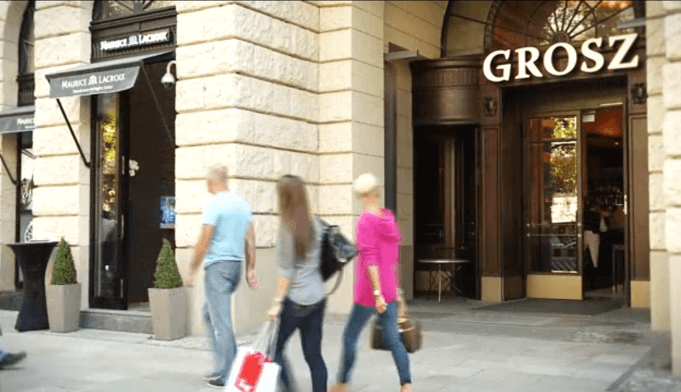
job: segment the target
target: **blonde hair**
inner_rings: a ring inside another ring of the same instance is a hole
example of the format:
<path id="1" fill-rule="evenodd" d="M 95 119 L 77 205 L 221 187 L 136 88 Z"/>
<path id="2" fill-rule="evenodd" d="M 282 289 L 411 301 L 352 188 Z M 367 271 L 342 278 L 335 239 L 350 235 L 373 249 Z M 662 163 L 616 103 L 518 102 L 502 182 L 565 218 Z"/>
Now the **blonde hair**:
<path id="1" fill-rule="evenodd" d="M 356 193 L 360 195 L 365 195 L 371 193 L 380 193 L 380 185 L 377 178 L 373 174 L 369 173 L 365 173 L 361 175 L 354 181 L 353 188 Z"/>

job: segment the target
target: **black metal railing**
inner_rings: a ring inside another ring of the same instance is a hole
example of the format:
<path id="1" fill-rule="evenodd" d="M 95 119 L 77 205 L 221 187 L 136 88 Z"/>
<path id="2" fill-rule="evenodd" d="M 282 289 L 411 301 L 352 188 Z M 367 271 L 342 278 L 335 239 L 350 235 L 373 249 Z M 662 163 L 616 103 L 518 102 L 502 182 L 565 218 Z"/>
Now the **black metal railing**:
<path id="1" fill-rule="evenodd" d="M 18 84 L 18 106 L 30 106 L 34 105 L 35 101 L 35 83 L 34 74 L 29 74 L 25 75 L 21 75 L 17 78 Z"/>

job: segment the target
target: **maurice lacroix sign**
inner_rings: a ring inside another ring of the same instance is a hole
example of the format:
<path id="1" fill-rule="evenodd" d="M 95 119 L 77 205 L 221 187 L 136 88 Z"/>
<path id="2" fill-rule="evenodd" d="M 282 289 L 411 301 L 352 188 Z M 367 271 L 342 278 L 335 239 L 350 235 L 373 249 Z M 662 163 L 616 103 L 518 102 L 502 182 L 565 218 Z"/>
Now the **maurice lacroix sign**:
<path id="1" fill-rule="evenodd" d="M 34 117 L 34 111 L 33 109 L 29 111 L 23 111 L 14 110 L 8 113 L 0 113 L 0 134 L 5 133 L 10 133 L 30 131 L 35 130 Z"/>
<path id="2" fill-rule="evenodd" d="M 99 45 L 101 51 L 112 51 L 132 48 L 149 45 L 168 42 L 171 40 L 170 30 L 163 30 L 165 31 L 160 31 L 142 34 L 134 34 L 124 38 L 110 40 L 100 41 Z"/>
<path id="3" fill-rule="evenodd" d="M 557 43 L 550 46 L 544 53 L 542 61 L 545 71 L 554 76 L 565 76 L 577 68 L 578 62 L 581 58 L 579 69 L 587 73 L 594 73 L 602 70 L 605 65 L 605 55 L 594 49 L 600 49 L 604 43 L 604 39 L 600 37 L 586 40 L 581 46 L 579 54 L 575 47 L 568 43 Z M 607 66 L 607 70 L 618 70 L 636 68 L 639 64 L 639 55 L 634 56 L 630 61 L 624 61 L 637 38 L 637 34 L 633 33 L 616 36 L 610 36 L 607 41 L 609 46 L 614 49 L 620 41 L 621 43 Z M 545 77 L 535 63 L 542 57 L 539 49 L 531 46 L 514 50 L 517 56 L 517 73 L 513 79 L 517 80 L 528 79 L 532 76 L 539 78 Z M 502 82 L 511 80 L 512 63 L 496 64 L 496 72 L 491 71 L 494 60 L 500 57 L 508 61 L 511 57 L 511 49 L 494 51 L 485 58 L 483 65 L 483 73 L 487 79 L 493 82 Z M 556 69 L 554 56 L 559 49 L 567 53 L 567 66 L 561 70 Z"/>
<path id="4" fill-rule="evenodd" d="M 139 72 L 139 65 L 134 65 L 121 68 L 68 75 L 52 75 L 48 76 L 50 87 L 50 98 L 56 98 L 74 96 L 82 96 L 117 92 L 126 90 L 133 87 Z"/>

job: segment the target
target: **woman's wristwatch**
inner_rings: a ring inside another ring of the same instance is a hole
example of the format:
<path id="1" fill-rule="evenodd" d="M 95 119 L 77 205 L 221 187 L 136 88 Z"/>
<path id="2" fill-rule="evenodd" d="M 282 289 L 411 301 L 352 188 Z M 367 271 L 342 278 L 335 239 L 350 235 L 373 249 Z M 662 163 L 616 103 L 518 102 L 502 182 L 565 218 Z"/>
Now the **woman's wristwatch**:
<path id="1" fill-rule="evenodd" d="M 381 295 L 381 291 L 380 289 L 377 289 L 373 290 L 373 296 L 376 297 L 377 297 Z"/>

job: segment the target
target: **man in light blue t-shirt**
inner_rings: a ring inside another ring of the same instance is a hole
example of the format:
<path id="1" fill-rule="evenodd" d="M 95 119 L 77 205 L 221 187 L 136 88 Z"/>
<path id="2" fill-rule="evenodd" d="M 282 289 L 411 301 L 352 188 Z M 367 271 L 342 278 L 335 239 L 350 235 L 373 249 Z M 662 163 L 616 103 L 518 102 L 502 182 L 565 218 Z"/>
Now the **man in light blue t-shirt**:
<path id="1" fill-rule="evenodd" d="M 224 387 L 233 361 L 236 355 L 236 344 L 231 317 L 231 295 L 237 287 L 244 258 L 247 263 L 247 282 L 250 288 L 257 288 L 259 284 L 255 272 L 255 238 L 254 229 L 251 221 L 252 215 L 249 205 L 244 199 L 228 190 L 227 183 L 227 170 L 222 166 L 216 166 L 210 169 L 207 180 L 208 191 L 214 195 L 204 206 L 202 220 L 202 235 L 195 247 L 195 257 L 192 266 L 188 284 L 192 287 L 195 273 L 204 258 L 206 303 L 204 307 L 204 317 L 210 329 L 216 366 L 212 374 L 207 376 L 210 385 L 216 387 Z"/>

